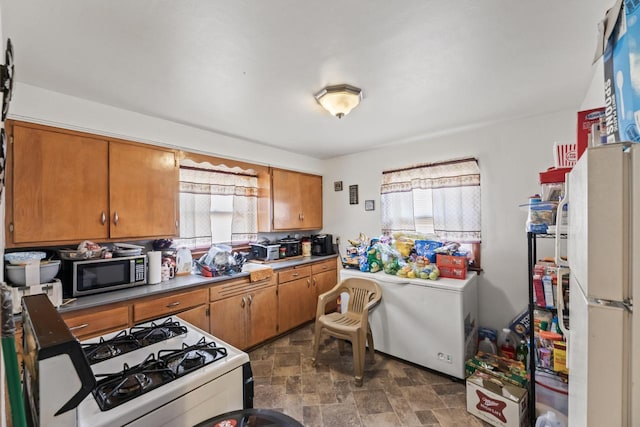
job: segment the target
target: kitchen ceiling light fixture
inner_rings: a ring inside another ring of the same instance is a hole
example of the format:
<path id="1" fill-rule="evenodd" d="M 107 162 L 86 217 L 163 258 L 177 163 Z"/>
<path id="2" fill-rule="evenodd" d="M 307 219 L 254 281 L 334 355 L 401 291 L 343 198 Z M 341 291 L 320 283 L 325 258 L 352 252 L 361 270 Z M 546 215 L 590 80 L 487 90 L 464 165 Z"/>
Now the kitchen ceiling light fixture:
<path id="1" fill-rule="evenodd" d="M 352 109 L 359 105 L 360 101 L 362 98 L 362 89 L 346 84 L 340 84 L 342 85 L 327 86 L 315 95 L 317 102 L 334 116 L 341 118 L 349 113 Z"/>

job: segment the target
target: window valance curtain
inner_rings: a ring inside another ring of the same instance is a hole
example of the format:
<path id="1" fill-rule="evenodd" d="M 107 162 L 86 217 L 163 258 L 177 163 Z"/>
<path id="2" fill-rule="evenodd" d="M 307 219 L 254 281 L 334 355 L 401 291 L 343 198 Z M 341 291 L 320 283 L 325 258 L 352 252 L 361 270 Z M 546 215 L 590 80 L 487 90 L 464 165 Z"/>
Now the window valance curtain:
<path id="1" fill-rule="evenodd" d="M 213 243 L 257 240 L 257 213 L 258 183 L 256 173 L 252 170 L 243 170 L 239 168 L 229 168 L 223 165 L 212 165 L 208 163 L 196 163 L 186 159 L 181 163 L 179 174 L 181 220 L 180 227 L 180 244 L 189 247 L 208 247 Z"/>
<path id="2" fill-rule="evenodd" d="M 387 232 L 408 231 L 416 231 L 416 220 L 414 216 L 414 191 L 419 190 L 430 190 L 432 199 L 433 223 L 436 235 L 441 239 L 469 243 L 481 242 L 481 223 L 480 172 L 476 158 L 463 159 L 415 166 L 383 172 L 381 191 L 382 230 Z"/>

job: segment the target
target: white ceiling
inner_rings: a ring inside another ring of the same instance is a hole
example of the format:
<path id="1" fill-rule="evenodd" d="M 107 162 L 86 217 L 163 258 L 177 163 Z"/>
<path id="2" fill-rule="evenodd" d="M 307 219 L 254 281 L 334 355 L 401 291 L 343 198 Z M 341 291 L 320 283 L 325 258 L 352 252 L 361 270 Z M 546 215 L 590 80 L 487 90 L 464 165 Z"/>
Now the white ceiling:
<path id="1" fill-rule="evenodd" d="M 11 39 L 15 50 L 16 80 L 27 84 L 323 159 L 360 151 L 379 145 L 409 141 L 451 130 L 499 120 L 579 107 L 592 76 L 591 62 L 595 48 L 597 23 L 615 0 L 334 0 L 312 1 L 280 0 L 186 0 L 176 1 L 0 0 L 3 37 Z M 313 95 L 325 85 L 347 83 L 363 88 L 364 102 L 343 119 L 334 118 L 317 104 Z"/>

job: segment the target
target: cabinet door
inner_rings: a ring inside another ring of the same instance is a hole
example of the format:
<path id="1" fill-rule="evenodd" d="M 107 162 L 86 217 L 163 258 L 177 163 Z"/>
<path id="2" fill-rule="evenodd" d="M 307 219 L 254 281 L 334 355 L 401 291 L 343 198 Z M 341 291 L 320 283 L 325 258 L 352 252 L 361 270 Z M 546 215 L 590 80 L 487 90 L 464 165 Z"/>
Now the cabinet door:
<path id="1" fill-rule="evenodd" d="M 210 330 L 211 334 L 240 349 L 246 348 L 246 317 L 247 303 L 245 295 L 239 295 L 210 303 Z"/>
<path id="2" fill-rule="evenodd" d="M 322 203 L 322 176 L 308 175 L 301 174 L 299 178 L 301 190 L 301 195 L 302 223 L 301 228 L 306 229 L 321 229 L 323 224 L 322 220 L 323 216 Z"/>
<path id="3" fill-rule="evenodd" d="M 300 179 L 300 174 L 290 171 L 275 169 L 272 172 L 272 182 L 273 228 L 283 230 L 298 229 L 301 227 L 302 209 Z"/>
<path id="4" fill-rule="evenodd" d="M 177 224 L 178 212 L 178 169 L 174 151 L 148 146 L 110 141 L 109 146 L 109 172 L 111 223 L 111 238 L 117 238 L 175 236 L 178 232 Z"/>
<path id="5" fill-rule="evenodd" d="M 251 347 L 257 344 L 275 336 L 277 332 L 277 327 L 278 299 L 276 291 L 276 286 L 271 287 L 252 292 L 248 296 L 248 301 L 250 317 L 248 320 L 248 338 L 247 347 Z"/>
<path id="6" fill-rule="evenodd" d="M 272 176 L 273 230 L 309 229 L 322 229 L 322 176 L 304 174 L 296 172 L 277 169 L 272 169 Z"/>
<path id="7" fill-rule="evenodd" d="M 337 282 L 337 270 L 329 270 L 323 272 L 317 273 L 313 275 L 313 282 L 318 296 L 332 289 L 336 286 Z M 337 307 L 337 300 L 335 300 L 327 303 L 325 312 L 331 312 L 336 311 Z"/>
<path id="8" fill-rule="evenodd" d="M 13 123 L 13 133 L 11 178 L 12 213 L 9 219 L 13 225 L 12 242 L 18 244 L 37 242 L 100 240 L 108 237 L 108 141 L 38 128 L 27 127 Z"/>
<path id="9" fill-rule="evenodd" d="M 181 312 L 175 315 L 198 328 L 202 329 L 203 331 L 208 332 L 210 327 L 209 323 L 209 318 L 207 314 L 208 305 L 204 304 L 203 305 Z"/>
<path id="10" fill-rule="evenodd" d="M 315 295 L 315 288 L 311 286 L 311 277 L 294 280 L 279 285 L 278 298 L 279 332 L 283 332 L 293 328 L 313 318 L 317 302 Z"/>

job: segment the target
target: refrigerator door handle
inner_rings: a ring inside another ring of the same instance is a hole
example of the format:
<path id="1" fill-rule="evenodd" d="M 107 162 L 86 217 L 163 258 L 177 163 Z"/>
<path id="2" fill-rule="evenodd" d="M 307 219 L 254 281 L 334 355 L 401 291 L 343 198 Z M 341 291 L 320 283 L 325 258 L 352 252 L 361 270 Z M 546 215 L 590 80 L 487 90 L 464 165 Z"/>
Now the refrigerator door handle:
<path id="1" fill-rule="evenodd" d="M 555 247 L 555 256 L 554 256 L 556 265 L 560 267 L 569 267 L 569 263 L 561 258 L 560 253 L 560 249 L 562 213 L 564 209 L 564 207 L 568 205 L 569 187 L 569 174 L 565 174 L 565 193 L 563 197 L 559 202 L 557 207 L 556 216 L 556 224 Z M 567 225 L 567 232 L 568 230 L 568 224 Z M 568 222 L 568 216 L 566 221 Z"/>
<path id="2" fill-rule="evenodd" d="M 569 369 L 569 359 L 570 343 L 569 345 L 570 337 L 569 328 L 565 325 L 563 313 L 565 308 L 564 301 L 564 297 L 563 276 L 568 273 L 569 273 L 569 269 L 564 267 L 557 267 L 557 289 L 558 299 L 557 303 L 558 307 L 558 325 L 560 329 L 564 335 L 566 342 L 566 353 L 565 358 L 566 368 Z M 557 234 L 556 237 L 557 240 Z"/>
<path id="3" fill-rule="evenodd" d="M 600 305 L 623 309 L 629 313 L 633 313 L 633 307 L 632 300 L 626 299 L 623 301 L 612 301 L 603 299 L 595 298 L 590 298 L 589 300 L 592 304 L 596 304 Z"/>

